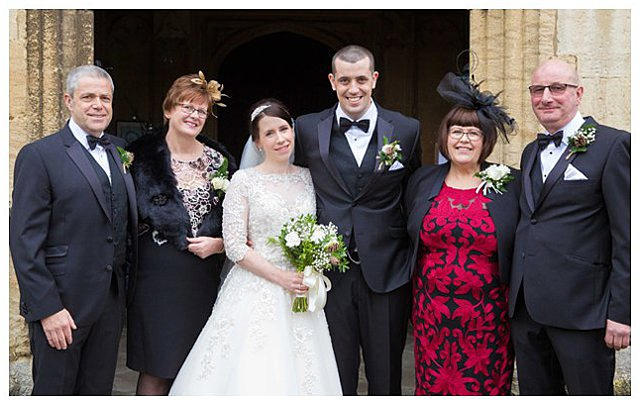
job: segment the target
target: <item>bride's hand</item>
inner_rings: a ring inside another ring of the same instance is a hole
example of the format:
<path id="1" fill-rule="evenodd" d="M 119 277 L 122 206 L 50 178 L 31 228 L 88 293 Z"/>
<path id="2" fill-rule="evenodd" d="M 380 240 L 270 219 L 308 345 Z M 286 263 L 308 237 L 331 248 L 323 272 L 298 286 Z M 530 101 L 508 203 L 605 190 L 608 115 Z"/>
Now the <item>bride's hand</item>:
<path id="1" fill-rule="evenodd" d="M 284 288 L 292 293 L 297 294 L 304 294 L 308 292 L 308 287 L 302 283 L 303 279 L 303 274 L 298 272 L 286 271 L 282 271 L 281 279 L 279 284 Z"/>
<path id="2" fill-rule="evenodd" d="M 194 254 L 202 259 L 204 259 L 211 255 L 224 252 L 224 244 L 222 238 L 205 237 L 186 238 L 189 243 L 188 246 L 188 251 Z"/>

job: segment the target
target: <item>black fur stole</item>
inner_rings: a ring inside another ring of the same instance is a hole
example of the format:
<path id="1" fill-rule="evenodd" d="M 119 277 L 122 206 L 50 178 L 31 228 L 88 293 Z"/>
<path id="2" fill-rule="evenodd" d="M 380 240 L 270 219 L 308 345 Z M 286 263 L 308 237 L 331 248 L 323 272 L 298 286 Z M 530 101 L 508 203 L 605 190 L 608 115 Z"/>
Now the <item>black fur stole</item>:
<path id="1" fill-rule="evenodd" d="M 181 250 L 185 250 L 188 244 L 186 237 L 191 237 L 191 227 L 189 215 L 183 203 L 182 196 L 177 187 L 177 181 L 171 169 L 170 153 L 165 140 L 166 129 L 161 132 L 143 136 L 128 146 L 126 149 L 134 153 L 134 159 L 131 172 L 135 183 L 141 228 L 141 232 L 157 230 L 160 234 L 159 238 L 166 239 Z M 211 192 L 211 210 L 203 219 L 196 236 L 205 236 L 220 237 L 222 233 L 222 201 L 224 197 L 215 204 L 214 199 L 215 193 Z M 200 134 L 197 140 L 223 154 L 228 160 L 229 179 L 237 169 L 234 157 L 219 143 Z"/>

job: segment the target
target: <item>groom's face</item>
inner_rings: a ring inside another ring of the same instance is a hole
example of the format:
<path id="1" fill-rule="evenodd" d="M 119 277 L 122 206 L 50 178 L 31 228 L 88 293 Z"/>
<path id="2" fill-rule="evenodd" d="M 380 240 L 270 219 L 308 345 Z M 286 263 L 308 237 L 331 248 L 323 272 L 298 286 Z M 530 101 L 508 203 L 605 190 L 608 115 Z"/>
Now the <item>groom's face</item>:
<path id="1" fill-rule="evenodd" d="M 378 76 L 378 71 L 372 72 L 369 58 L 366 57 L 356 62 L 352 63 L 339 59 L 335 59 L 335 71 L 329 74 L 329 79 L 333 89 L 336 92 L 338 100 L 343 110 L 352 120 L 356 120 L 362 117 L 369 107 L 372 101 L 372 92 L 375 87 Z"/>

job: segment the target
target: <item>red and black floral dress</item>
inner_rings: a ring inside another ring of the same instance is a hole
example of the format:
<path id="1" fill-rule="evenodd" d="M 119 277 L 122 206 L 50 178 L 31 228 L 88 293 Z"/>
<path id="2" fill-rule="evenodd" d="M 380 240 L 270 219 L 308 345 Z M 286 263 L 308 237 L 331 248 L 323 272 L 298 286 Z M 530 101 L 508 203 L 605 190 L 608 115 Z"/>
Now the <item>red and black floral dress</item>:
<path id="1" fill-rule="evenodd" d="M 413 303 L 412 316 L 414 339 L 416 395 L 506 395 L 510 394 L 514 360 L 508 321 L 507 286 L 500 282 L 497 255 L 497 244 L 494 223 L 485 205 L 490 199 L 472 189 L 455 189 L 444 184 L 422 223 L 417 269 L 413 279 Z"/>

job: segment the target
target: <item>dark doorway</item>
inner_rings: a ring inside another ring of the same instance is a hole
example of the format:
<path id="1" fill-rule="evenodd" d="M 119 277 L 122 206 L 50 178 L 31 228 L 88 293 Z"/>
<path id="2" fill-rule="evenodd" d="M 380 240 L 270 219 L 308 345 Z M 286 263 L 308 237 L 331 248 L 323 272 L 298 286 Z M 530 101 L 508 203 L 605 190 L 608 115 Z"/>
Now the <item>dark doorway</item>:
<path id="1" fill-rule="evenodd" d="M 111 73 L 116 85 L 113 120 L 109 131 L 126 139 L 128 132 L 163 125 L 161 105 L 168 88 L 177 77 L 202 70 L 208 79 L 215 79 L 224 84 L 228 107 L 217 109 L 218 119 L 209 119 L 202 133 L 222 142 L 239 158 L 243 145 L 248 137 L 248 107 L 264 96 L 282 99 L 296 117 L 309 112 L 320 111 L 334 104 L 336 99 L 327 80 L 332 55 L 338 48 L 351 43 L 360 44 L 370 49 L 376 57 L 376 68 L 381 74 L 375 93 L 375 100 L 384 107 L 420 119 L 423 163 L 434 163 L 436 155 L 436 135 L 439 122 L 451 106 L 436 93 L 437 85 L 446 72 L 457 70 L 456 55 L 469 47 L 469 10 L 305 10 L 94 10 L 94 58 Z"/>
<path id="2" fill-rule="evenodd" d="M 249 107 L 261 98 L 272 97 L 278 99 L 285 103 L 294 117 L 311 112 L 316 112 L 327 108 L 336 102 L 336 98 L 329 84 L 328 75 L 334 50 L 314 40 L 292 33 L 281 32 L 259 37 L 236 48 L 225 59 L 220 68 L 218 80 L 224 84 L 224 92 L 231 97 L 225 100 L 227 108 L 218 109 L 218 139 L 239 159 L 244 145 L 249 135 L 248 123 Z"/>

